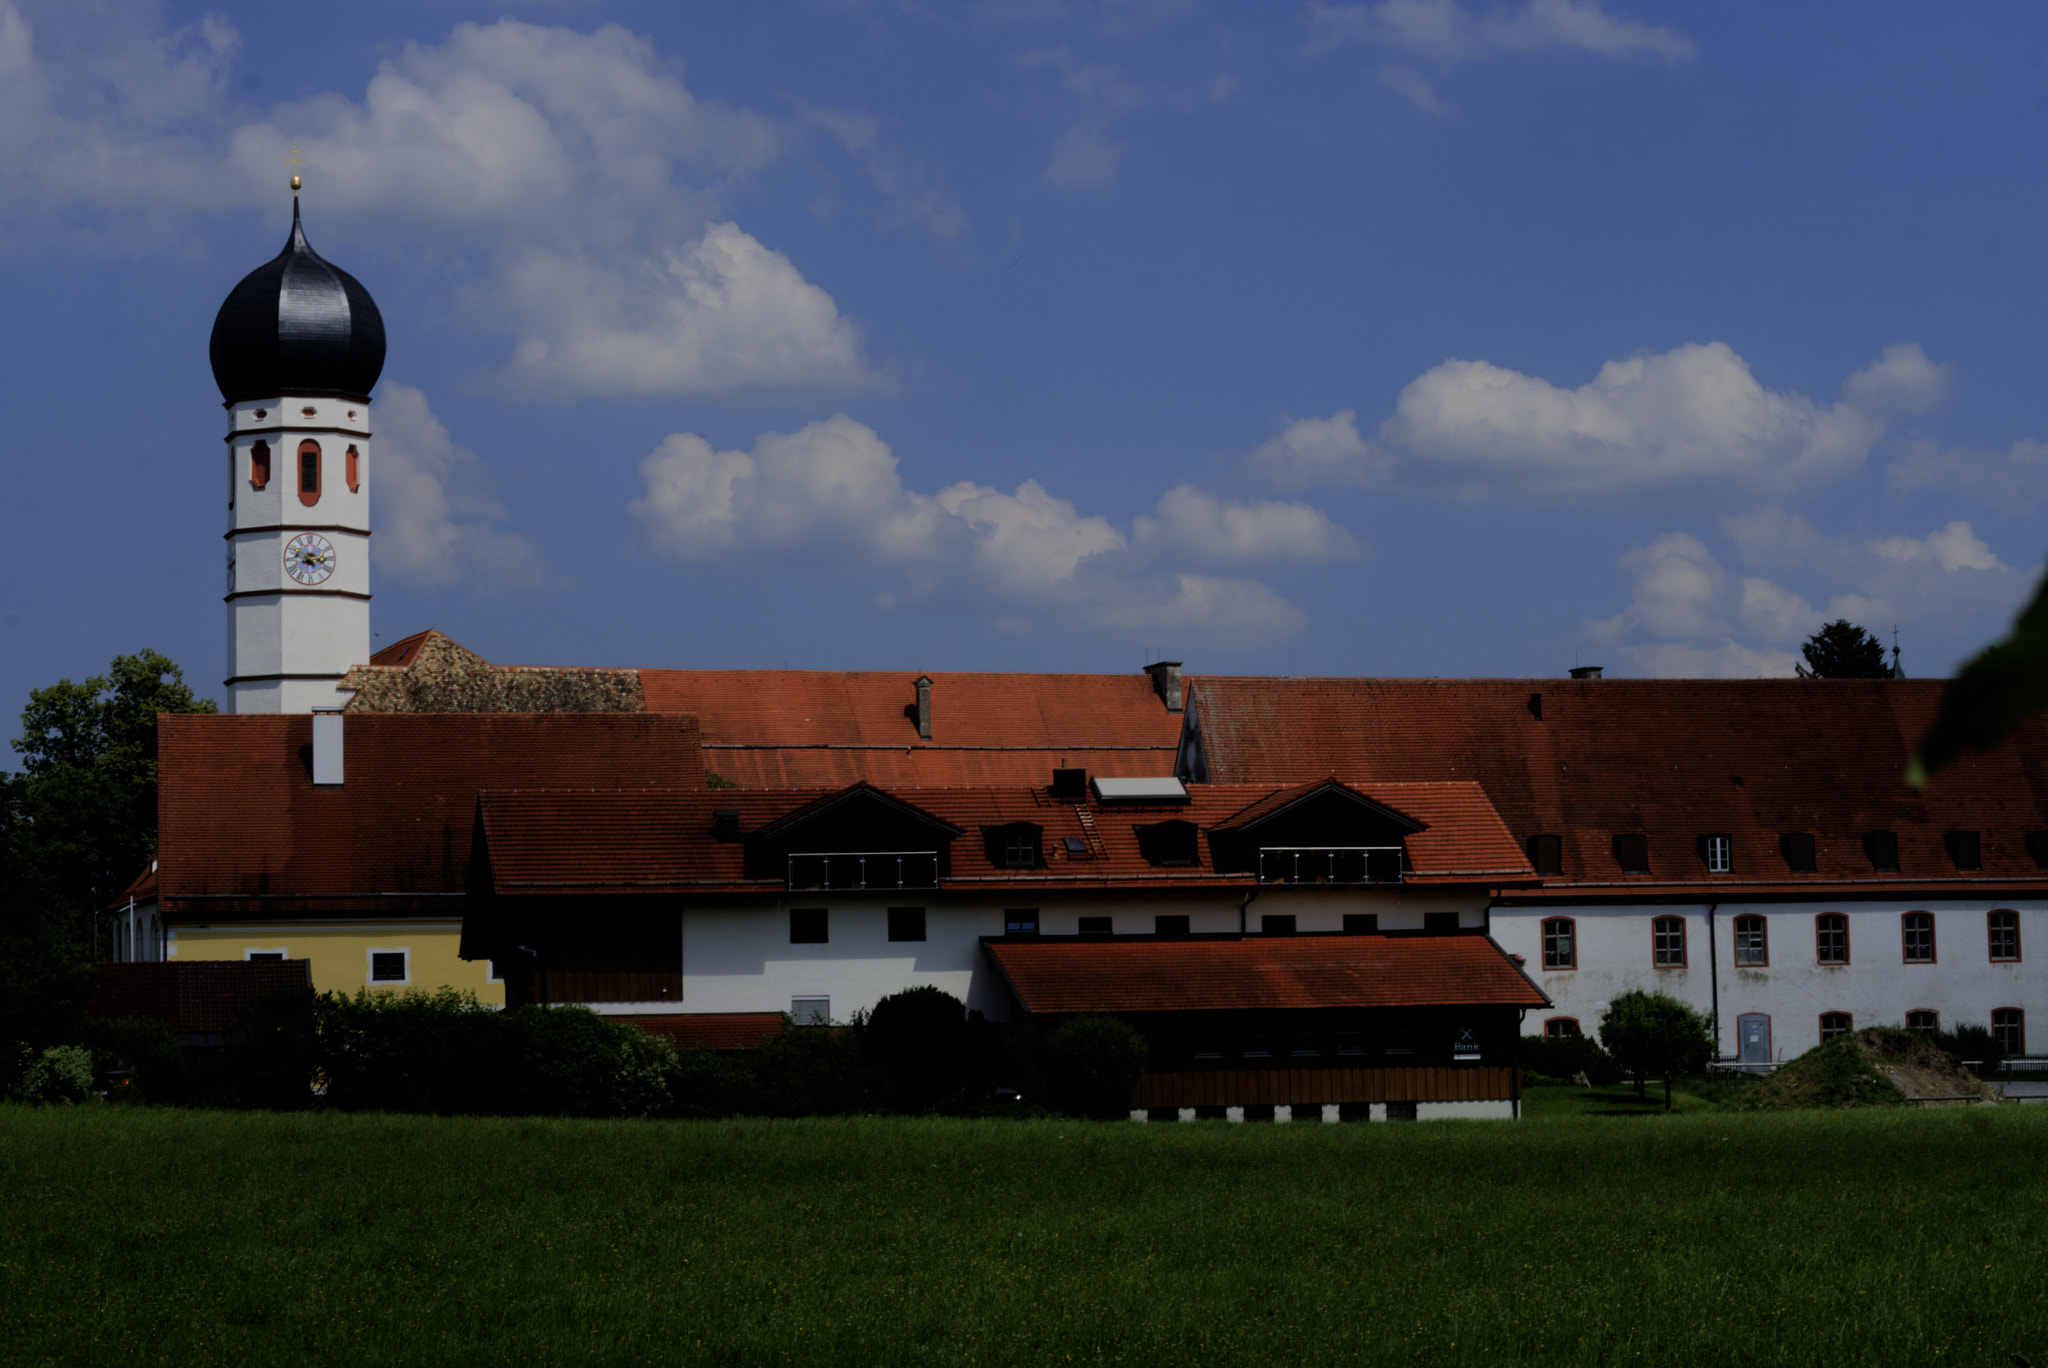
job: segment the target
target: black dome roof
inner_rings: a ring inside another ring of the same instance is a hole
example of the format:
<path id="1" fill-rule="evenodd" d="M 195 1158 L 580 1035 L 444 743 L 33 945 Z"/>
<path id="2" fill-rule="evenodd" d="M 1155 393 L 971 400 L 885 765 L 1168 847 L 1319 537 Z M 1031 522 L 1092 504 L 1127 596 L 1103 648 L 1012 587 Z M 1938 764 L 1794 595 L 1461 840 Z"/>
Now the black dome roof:
<path id="1" fill-rule="evenodd" d="M 292 229 L 283 252 L 248 275 L 235 287 L 219 310 L 210 339 L 210 360 L 218 387 L 227 401 L 280 394 L 330 391 L 366 399 L 381 373 L 386 350 L 382 317 L 367 291 L 352 276 L 322 259 L 310 246 L 301 227 L 296 196 Z"/>

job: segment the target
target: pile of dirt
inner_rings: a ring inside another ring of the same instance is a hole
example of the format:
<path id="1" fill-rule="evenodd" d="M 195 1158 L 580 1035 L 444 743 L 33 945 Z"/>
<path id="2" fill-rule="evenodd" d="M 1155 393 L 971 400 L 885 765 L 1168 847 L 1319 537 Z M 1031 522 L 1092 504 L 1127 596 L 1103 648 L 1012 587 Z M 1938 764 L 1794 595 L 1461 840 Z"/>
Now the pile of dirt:
<path id="1" fill-rule="evenodd" d="M 2002 1101 L 2001 1095 L 1923 1037 L 1897 1028 L 1875 1027 L 1836 1037 L 1779 1068 L 1742 1098 L 1741 1110 L 1838 1109 L 1916 1105 L 1968 1105 Z"/>

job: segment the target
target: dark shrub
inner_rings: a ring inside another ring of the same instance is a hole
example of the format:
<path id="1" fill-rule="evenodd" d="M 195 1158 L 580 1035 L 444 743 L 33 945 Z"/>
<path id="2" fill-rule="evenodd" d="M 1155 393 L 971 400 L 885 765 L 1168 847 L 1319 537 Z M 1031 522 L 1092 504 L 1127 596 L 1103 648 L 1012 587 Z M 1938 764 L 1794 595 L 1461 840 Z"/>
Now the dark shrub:
<path id="1" fill-rule="evenodd" d="M 881 1090 L 866 1051 L 853 1031 L 816 1027 L 799 1027 L 786 1023 L 783 1031 L 765 1042 L 749 1059 L 756 1084 L 753 1105 L 758 1114 L 770 1116 L 846 1115 L 877 1109 Z"/>
<path id="2" fill-rule="evenodd" d="M 110 1100 L 180 1104 L 194 1101 L 195 1072 L 169 1028 L 157 1019 L 134 1018 L 111 1021 L 93 1020 L 87 1023 L 86 1043 L 92 1052 L 94 1068 Z"/>
<path id="3" fill-rule="evenodd" d="M 1049 1104 L 1066 1113 L 1108 1119 L 1127 1116 L 1138 1084 L 1147 1067 L 1149 1051 L 1143 1036 L 1122 1019 L 1106 1016 L 1078 1016 L 1049 1031 L 1044 1044 L 1045 1076 Z"/>
<path id="4" fill-rule="evenodd" d="M 964 1003 L 934 986 L 924 985 L 882 998 L 856 1030 L 886 1088 L 888 1102 L 899 1110 L 921 1112 L 960 1100 L 967 1025 Z"/>
<path id="5" fill-rule="evenodd" d="M 503 1017 L 509 1034 L 509 1095 L 502 1106 L 491 1108 L 524 1114 L 590 1117 L 663 1115 L 669 1108 L 674 1049 L 667 1043 L 629 1024 L 612 1021 L 584 1007 L 525 1007 Z"/>
<path id="6" fill-rule="evenodd" d="M 353 997 L 323 995 L 317 1007 L 320 1020 L 320 1066 L 326 1082 L 328 1105 L 345 1110 L 464 1113 L 520 1110 L 512 1096 L 512 1061 L 503 1013 L 446 987 L 434 993 L 358 993 Z"/>
<path id="7" fill-rule="evenodd" d="M 201 1091 L 215 1101 L 270 1109 L 293 1110 L 310 1105 L 314 1088 L 327 1063 L 322 1027 L 333 998 L 304 989 L 269 994 L 247 1001 L 238 1010 L 222 1051 L 187 1052 L 198 1073 L 210 1076 Z"/>
<path id="8" fill-rule="evenodd" d="M 714 1119 L 758 1113 L 762 1110 L 755 1081 L 754 1062 L 750 1056 L 726 1057 L 699 1045 L 675 1052 L 668 1074 L 669 1115 L 682 1119 Z"/>
<path id="9" fill-rule="evenodd" d="M 1957 1062 L 1966 1060 L 1979 1063 L 1987 1073 L 2003 1060 L 2004 1052 L 1995 1035 L 1985 1025 L 1964 1023 L 1955 1027 L 1953 1031 L 1943 1031 L 1932 1034 L 1929 1038 L 1931 1042 Z"/>
<path id="10" fill-rule="evenodd" d="M 1519 1061 L 1526 1075 L 1533 1074 L 1568 1081 L 1583 1072 L 1593 1086 L 1606 1087 L 1619 1083 L 1624 1076 L 1621 1068 L 1596 1040 L 1582 1035 L 1564 1036 L 1521 1036 L 1517 1044 Z"/>

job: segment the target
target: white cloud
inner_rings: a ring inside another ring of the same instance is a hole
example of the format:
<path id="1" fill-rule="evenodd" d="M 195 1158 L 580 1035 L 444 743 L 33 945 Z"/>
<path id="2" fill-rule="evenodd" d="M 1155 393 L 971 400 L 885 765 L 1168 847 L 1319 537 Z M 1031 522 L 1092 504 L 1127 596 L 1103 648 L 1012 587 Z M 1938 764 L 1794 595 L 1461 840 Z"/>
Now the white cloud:
<path id="1" fill-rule="evenodd" d="M 2027 439 L 2016 442 L 2005 452 L 1945 447 L 1929 438 L 1912 440 L 1886 470 L 1888 484 L 1900 493 L 1922 488 L 1969 497 L 2009 514 L 2029 514 L 2048 497 L 2048 443 Z"/>
<path id="2" fill-rule="evenodd" d="M 1380 70 L 1379 77 L 1381 83 L 1400 94 L 1424 113 L 1441 116 L 1456 113 L 1456 107 L 1440 98 L 1429 80 L 1411 68 L 1389 63 Z"/>
<path id="3" fill-rule="evenodd" d="M 359 99 L 324 91 L 256 110 L 233 103 L 226 81 L 239 40 L 223 20 L 164 35 L 142 7 L 27 6 L 0 0 L 0 233 L 147 248 L 190 245 L 167 227 L 203 213 L 284 215 L 288 148 L 304 150 L 308 231 L 328 251 L 366 241 L 426 260 L 468 284 L 463 319 L 515 339 L 504 383 L 560 398 L 619 393 L 697 395 L 773 390 L 889 390 L 893 374 L 863 357 L 858 332 L 792 262 L 727 220 L 735 195 L 815 127 L 826 127 L 890 202 L 890 213 L 957 237 L 966 219 L 940 185 L 851 124 L 778 119 L 695 96 L 652 42 L 609 24 L 588 33 L 511 21 L 458 24 L 440 44 L 408 43 L 382 63 Z M 346 259 L 376 292 L 376 262 L 354 254 Z"/>
<path id="4" fill-rule="evenodd" d="M 1090 123 L 1076 126 L 1060 137 L 1043 175 L 1049 184 L 1062 188 L 1094 188 L 1108 184 L 1115 179 L 1121 156 L 1120 150 L 1106 140 L 1101 125 Z"/>
<path id="5" fill-rule="evenodd" d="M 1326 419 L 1312 418 L 1291 422 L 1280 434 L 1260 445 L 1248 460 L 1249 466 L 1282 488 L 1297 489 L 1319 484 L 1372 484 L 1391 474 L 1391 462 L 1373 452 L 1357 431 L 1355 410 L 1344 409 Z"/>
<path id="6" fill-rule="evenodd" d="M 1855 397 L 1827 406 L 1794 392 L 1767 390 L 1728 345 L 1708 342 L 1605 363 L 1592 381 L 1572 390 L 1481 360 L 1449 359 L 1411 381 L 1372 441 L 1359 436 L 1353 410 L 1296 423 L 1255 451 L 1247 463 L 1283 487 L 1344 483 L 1474 497 L 1616 498 L 1653 496 L 1780 497 L 1826 484 L 1858 470 L 1885 429 L 1881 418 L 1861 406 L 1927 402 L 1944 383 L 1945 368 L 1928 366 L 1916 347 L 1895 347 L 1844 385 Z"/>
<path id="7" fill-rule="evenodd" d="M 1309 52 L 1323 52 L 1354 42 L 1376 44 L 1449 65 L 1503 53 L 1527 54 L 1548 51 L 1577 51 L 1614 59 L 1660 59 L 1670 62 L 1688 61 L 1696 54 L 1691 40 L 1674 30 L 1609 15 L 1597 0 L 1527 0 L 1518 7 L 1493 7 L 1481 12 L 1466 9 L 1454 0 L 1386 0 L 1372 5 L 1310 5 L 1303 11 L 1311 32 Z"/>
<path id="8" fill-rule="evenodd" d="M 1582 639 L 1614 649 L 1643 673 L 1714 676 L 1789 674 L 1797 658 L 1793 649 L 1824 622 L 1842 617 L 1881 635 L 1900 627 L 1909 669 L 1940 670 L 1949 656 L 1994 633 L 2027 593 L 2033 576 L 2004 563 L 1967 522 L 1953 521 L 1924 535 L 1829 534 L 1775 506 L 1724 519 L 1723 526 L 1746 568 L 1770 573 L 1731 578 L 1703 542 L 1687 533 L 1669 532 L 1622 557 L 1621 566 L 1635 584 L 1631 605 L 1620 614 L 1583 623 Z"/>
<path id="9" fill-rule="evenodd" d="M 1932 364 L 1917 343 L 1896 343 L 1886 347 L 1879 359 L 1846 380 L 1842 387 L 1843 400 L 1872 417 L 1885 418 L 1928 412 L 1945 402 L 1952 390 L 1955 375 L 1952 363 Z"/>
<path id="10" fill-rule="evenodd" d="M 673 434 L 641 463 L 646 492 L 630 507 L 655 551 L 681 563 L 713 563 L 769 551 L 895 571 L 904 577 L 904 590 L 884 600 L 950 600 L 1016 629 L 1052 623 L 1111 633 L 1142 627 L 1222 646 L 1283 639 L 1306 622 L 1299 610 L 1257 580 L 1201 573 L 1206 566 L 1336 560 L 1361 554 L 1351 536 L 1303 504 L 1232 504 L 1185 485 L 1173 489 L 1127 533 L 1028 480 L 1008 492 L 965 480 L 927 495 L 903 487 L 892 451 L 872 429 L 842 414 L 791 433 L 764 433 L 750 451 L 717 450 L 698 435 Z"/>
<path id="11" fill-rule="evenodd" d="M 539 552 L 524 538 L 492 525 L 508 517 L 503 504 L 489 492 L 489 474 L 475 453 L 457 446 L 418 388 L 388 382 L 382 386 L 374 411 L 377 441 L 371 452 L 377 533 L 372 557 L 377 574 L 421 589 L 440 589 L 463 585 L 483 590 L 525 590 L 545 584 L 549 577 Z"/>
<path id="12" fill-rule="evenodd" d="M 827 132 L 864 167 L 872 184 L 887 198 L 891 209 L 881 218 L 885 224 L 918 223 L 942 239 L 955 242 L 970 228 L 969 219 L 953 194 L 928 167 L 910 159 L 881 139 L 878 120 L 865 113 L 812 106 L 797 102 L 807 121 Z"/>
<path id="13" fill-rule="evenodd" d="M 766 248 L 731 223 L 712 223 L 697 242 L 655 260 L 611 265 L 580 255 L 531 250 L 510 263 L 477 308 L 500 315 L 520 339 L 499 383 L 506 392 L 531 396 L 710 395 L 762 390 L 860 391 L 894 389 L 894 376 L 865 364 L 858 330 L 841 316 L 828 293 L 805 280 L 787 257 Z"/>

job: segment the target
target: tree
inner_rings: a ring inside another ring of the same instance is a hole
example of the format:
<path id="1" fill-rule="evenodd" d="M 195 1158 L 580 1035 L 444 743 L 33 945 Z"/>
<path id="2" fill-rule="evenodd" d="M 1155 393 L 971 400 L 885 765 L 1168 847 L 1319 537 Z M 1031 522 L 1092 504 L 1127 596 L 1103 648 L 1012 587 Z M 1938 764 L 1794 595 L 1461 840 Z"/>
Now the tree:
<path id="1" fill-rule="evenodd" d="M 882 998 L 857 1028 L 860 1038 L 889 1084 L 892 1104 L 905 1111 L 921 1112 L 944 1104 L 960 1091 L 967 1021 L 964 1003 L 934 985 L 922 985 Z"/>
<path id="2" fill-rule="evenodd" d="M 1625 1071 L 1634 1077 L 1638 1095 L 1642 1095 L 1645 1078 L 1653 1074 L 1663 1078 L 1666 1112 L 1671 1110 L 1671 1078 L 1699 1072 L 1715 1051 L 1713 1033 L 1707 1017 L 1667 994 L 1629 990 L 1612 999 L 1599 1031 L 1602 1044 Z"/>
<path id="3" fill-rule="evenodd" d="M 1968 661 L 1944 690 L 1939 713 L 1923 737 L 1908 769 L 1908 780 L 1917 787 L 1925 784 L 1930 775 L 1968 751 L 1986 751 L 2008 736 L 2030 714 L 2048 706 L 2048 574 L 2044 576 L 2029 604 L 2023 609 L 2009 634 Z"/>
<path id="4" fill-rule="evenodd" d="M 1862 628 L 1842 618 L 1826 624 L 1806 640 L 1801 650 L 1806 664 L 1795 668 L 1801 678 L 1847 679 L 1891 678 L 1893 672 L 1885 662 L 1885 651 L 1880 641 Z"/>
<path id="5" fill-rule="evenodd" d="M 175 663 L 152 650 L 115 658 L 107 674 L 33 690 L 14 747 L 23 759 L 22 774 L 0 775 L 0 1039 L 57 1044 L 76 1037 L 95 952 L 95 914 L 138 874 L 155 851 L 155 718 L 160 712 L 212 713 L 216 705 L 193 696 Z"/>

